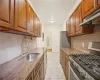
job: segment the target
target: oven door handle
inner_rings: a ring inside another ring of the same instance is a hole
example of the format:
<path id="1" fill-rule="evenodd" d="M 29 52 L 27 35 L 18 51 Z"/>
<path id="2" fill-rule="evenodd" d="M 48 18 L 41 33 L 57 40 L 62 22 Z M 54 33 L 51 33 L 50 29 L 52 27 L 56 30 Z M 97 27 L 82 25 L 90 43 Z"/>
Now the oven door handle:
<path id="1" fill-rule="evenodd" d="M 74 75 L 77 80 L 80 80 L 77 75 L 76 75 L 74 71 L 71 67 L 70 65 L 70 69 Z"/>

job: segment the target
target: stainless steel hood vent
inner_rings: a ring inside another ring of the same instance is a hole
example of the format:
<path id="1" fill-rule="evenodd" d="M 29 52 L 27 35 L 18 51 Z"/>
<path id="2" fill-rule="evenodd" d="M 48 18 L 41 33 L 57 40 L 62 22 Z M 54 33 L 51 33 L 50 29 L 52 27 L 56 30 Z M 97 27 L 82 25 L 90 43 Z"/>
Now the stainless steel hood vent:
<path id="1" fill-rule="evenodd" d="M 100 25 L 100 9 L 98 9 L 98 10 L 94 12 L 94 13 L 87 17 L 83 20 L 83 23 L 79 24 L 84 27 L 85 26 L 96 26 Z"/>

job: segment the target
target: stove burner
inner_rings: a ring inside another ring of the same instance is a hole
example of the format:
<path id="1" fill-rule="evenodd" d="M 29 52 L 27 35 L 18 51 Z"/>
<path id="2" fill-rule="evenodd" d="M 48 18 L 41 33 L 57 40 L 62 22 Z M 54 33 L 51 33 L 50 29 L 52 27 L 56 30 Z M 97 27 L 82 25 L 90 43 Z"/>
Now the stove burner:
<path id="1" fill-rule="evenodd" d="M 80 65 L 87 71 L 94 76 L 98 78 L 98 80 L 100 80 L 100 56 L 95 54 L 80 54 L 78 55 L 73 55 L 71 56 L 73 60 L 74 60 Z"/>

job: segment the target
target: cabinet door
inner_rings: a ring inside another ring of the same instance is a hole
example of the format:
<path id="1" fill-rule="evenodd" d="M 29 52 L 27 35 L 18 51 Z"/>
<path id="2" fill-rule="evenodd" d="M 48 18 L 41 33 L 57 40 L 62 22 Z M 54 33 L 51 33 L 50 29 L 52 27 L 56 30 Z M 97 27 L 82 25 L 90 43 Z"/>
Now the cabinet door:
<path id="1" fill-rule="evenodd" d="M 39 32 L 38 33 L 40 37 L 41 35 L 41 24 L 39 24 Z"/>
<path id="2" fill-rule="evenodd" d="M 62 52 L 62 57 L 63 61 L 62 59 L 63 63 L 62 61 L 63 65 L 62 63 L 63 66 L 63 70 L 65 74 L 65 54 L 66 53 Z"/>
<path id="3" fill-rule="evenodd" d="M 81 6 L 80 4 L 79 6 L 76 10 L 75 13 L 75 17 L 76 29 L 75 30 L 76 34 L 82 33 L 82 27 L 80 25 L 82 22 L 82 16 L 81 13 L 82 13 L 81 9 L 82 11 Z"/>
<path id="4" fill-rule="evenodd" d="M 27 1 L 25 0 L 15 0 L 15 29 L 22 32 L 26 32 L 27 27 L 26 26 L 26 15 Z"/>
<path id="5" fill-rule="evenodd" d="M 97 2 L 100 7 L 100 0 L 97 1 L 99 2 Z"/>
<path id="6" fill-rule="evenodd" d="M 47 66 L 47 50 L 44 55 L 44 76 L 46 74 Z"/>
<path id="7" fill-rule="evenodd" d="M 31 73 L 27 78 L 27 79 L 24 80 L 33 80 Z"/>
<path id="8" fill-rule="evenodd" d="M 83 15 L 83 19 L 84 18 L 90 14 L 97 9 L 98 5 L 97 4 L 97 0 L 83 0 L 82 4 L 82 8 L 83 12 L 82 11 Z"/>
<path id="9" fill-rule="evenodd" d="M 40 20 L 36 19 L 36 36 L 39 36 L 39 21 Z"/>
<path id="10" fill-rule="evenodd" d="M 39 20 L 38 25 L 38 35 L 40 38 L 41 34 L 41 24 Z"/>
<path id="11" fill-rule="evenodd" d="M 66 80 L 68 80 L 69 72 L 69 66 L 68 55 L 65 62 L 66 67 L 65 72 L 65 74 Z"/>
<path id="12" fill-rule="evenodd" d="M 70 18 L 67 22 L 66 27 L 66 31 L 68 32 L 68 36 L 70 36 Z"/>
<path id="13" fill-rule="evenodd" d="M 36 36 L 38 36 L 38 24 L 39 22 L 36 15 L 36 20 L 35 27 L 36 31 L 35 29 Z"/>
<path id="14" fill-rule="evenodd" d="M 14 0 L 0 0 L 0 27 L 13 28 L 14 24 Z"/>
<path id="15" fill-rule="evenodd" d="M 97 0 L 97 3 L 99 9 L 100 7 L 100 0 Z"/>
<path id="16" fill-rule="evenodd" d="M 62 50 L 60 48 L 60 63 L 62 66 Z"/>
<path id="17" fill-rule="evenodd" d="M 32 79 L 35 80 L 40 80 L 40 72 Z"/>
<path id="18" fill-rule="evenodd" d="M 40 80 L 44 80 L 44 75 L 45 77 L 44 72 L 44 62 L 42 62 L 40 69 Z"/>
<path id="19" fill-rule="evenodd" d="M 73 12 L 73 15 L 71 17 L 71 25 L 70 28 L 71 26 L 70 31 L 71 32 L 70 35 L 74 35 L 75 33 L 75 14 Z"/>
<path id="20" fill-rule="evenodd" d="M 34 21 L 33 24 L 34 28 L 33 26 L 34 31 L 33 29 L 34 35 L 35 37 L 36 35 L 36 15 L 34 11 L 33 18 Z"/>
<path id="21" fill-rule="evenodd" d="M 33 10 L 29 4 L 28 2 L 27 4 L 27 30 L 30 34 L 34 34 L 33 29 Z"/>

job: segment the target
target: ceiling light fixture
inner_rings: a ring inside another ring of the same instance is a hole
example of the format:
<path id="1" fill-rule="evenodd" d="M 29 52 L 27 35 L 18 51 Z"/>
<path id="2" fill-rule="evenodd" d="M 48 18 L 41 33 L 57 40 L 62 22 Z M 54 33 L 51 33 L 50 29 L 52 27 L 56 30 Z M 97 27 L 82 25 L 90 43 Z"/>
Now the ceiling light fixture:
<path id="1" fill-rule="evenodd" d="M 56 21 L 52 20 L 49 22 L 53 23 Z"/>

